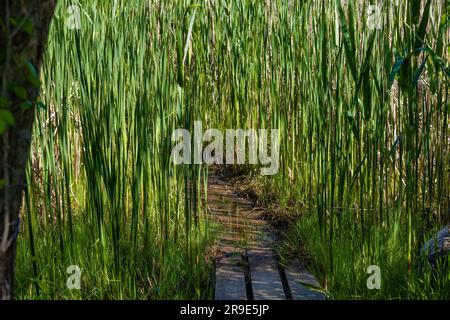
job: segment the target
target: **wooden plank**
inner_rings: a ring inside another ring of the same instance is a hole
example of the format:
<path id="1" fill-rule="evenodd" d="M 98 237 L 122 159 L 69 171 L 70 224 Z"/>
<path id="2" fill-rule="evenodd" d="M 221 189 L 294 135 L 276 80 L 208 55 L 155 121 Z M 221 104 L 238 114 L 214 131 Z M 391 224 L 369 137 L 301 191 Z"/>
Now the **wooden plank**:
<path id="1" fill-rule="evenodd" d="M 248 252 L 248 258 L 250 269 L 252 287 L 254 300 L 285 300 L 286 298 L 274 256 L 271 250 L 268 248 Z"/>
<path id="2" fill-rule="evenodd" d="M 308 287 L 301 284 L 301 283 L 305 283 L 319 288 L 319 284 L 316 278 L 311 274 L 299 266 L 298 263 L 291 263 L 285 268 L 285 272 L 292 295 L 293 300 L 325 300 L 325 295 L 321 292 Z"/>
<path id="3" fill-rule="evenodd" d="M 224 257 L 216 263 L 216 271 L 215 275 L 216 279 L 215 290 L 215 300 L 246 300 L 247 298 L 244 271 L 242 267 L 238 265 L 235 257 Z"/>

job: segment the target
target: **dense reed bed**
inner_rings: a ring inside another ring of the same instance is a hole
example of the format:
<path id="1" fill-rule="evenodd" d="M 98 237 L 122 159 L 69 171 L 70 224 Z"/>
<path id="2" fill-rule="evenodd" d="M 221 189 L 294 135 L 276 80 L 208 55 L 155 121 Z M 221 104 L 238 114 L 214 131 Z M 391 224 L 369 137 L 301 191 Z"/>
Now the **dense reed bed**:
<path id="1" fill-rule="evenodd" d="M 203 212 L 199 204 L 200 191 L 196 187 L 204 175 L 200 168 L 175 167 L 170 161 L 171 133 L 175 128 L 189 126 L 192 111 L 186 105 L 192 90 L 179 85 L 175 66 L 177 39 L 169 30 L 187 27 L 175 18 L 183 14 L 187 8 L 172 5 L 158 11 L 156 4 L 140 1 L 113 2 L 91 1 L 80 3 L 81 29 L 67 29 L 69 1 L 59 1 L 45 55 L 42 99 L 35 126 L 32 160 L 28 169 L 29 187 L 26 194 L 25 236 L 19 245 L 18 260 L 18 297 L 69 298 L 157 298 L 209 298 L 211 293 L 211 266 L 205 253 L 210 238 Z M 82 273 L 82 290 L 70 290 L 66 287 L 67 267 L 78 264 Z"/>
<path id="2" fill-rule="evenodd" d="M 65 27 L 68 1 L 59 1 L 45 56 L 42 99 L 34 131 L 33 157 L 28 169 L 29 184 L 25 201 L 23 236 L 18 246 L 18 297 L 75 298 L 208 298 L 211 293 L 211 266 L 206 253 L 211 237 L 201 202 L 201 183 L 207 175 L 205 166 L 175 166 L 170 162 L 171 131 L 178 127 L 192 129 L 194 120 L 203 120 L 203 128 L 281 129 L 280 172 L 273 177 L 254 177 L 260 181 L 267 201 L 274 201 L 282 208 L 303 213 L 285 244 L 293 251 L 307 252 L 317 273 L 331 298 L 449 298 L 450 282 L 445 264 L 432 271 L 420 264 L 419 246 L 444 224 L 450 195 L 448 22 L 449 4 L 440 0 L 412 1 L 383 1 L 379 21 L 367 13 L 372 1 L 239 1 L 235 0 L 183 1 L 80 1 L 82 28 L 74 31 Z M 78 265 L 83 269 L 83 290 L 68 290 L 65 286 L 67 266 Z M 366 267 L 378 264 L 382 273 L 382 290 L 366 289 Z"/>

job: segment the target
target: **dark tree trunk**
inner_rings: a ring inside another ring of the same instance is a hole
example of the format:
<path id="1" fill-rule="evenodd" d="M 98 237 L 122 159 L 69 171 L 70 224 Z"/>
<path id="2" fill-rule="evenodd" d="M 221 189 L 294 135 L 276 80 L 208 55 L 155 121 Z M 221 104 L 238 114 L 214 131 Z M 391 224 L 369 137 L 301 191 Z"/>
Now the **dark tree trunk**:
<path id="1" fill-rule="evenodd" d="M 19 228 L 19 215 L 25 183 L 25 168 L 28 160 L 31 141 L 31 134 L 34 115 L 34 105 L 39 92 L 39 84 L 37 80 L 41 64 L 43 53 L 56 0 L 30 0 L 26 1 L 10 0 L 0 0 L 1 19 L 0 30 L 0 79 L 1 83 L 0 92 L 0 110 L 8 112 L 14 119 L 14 124 L 9 126 L 0 138 L 0 299 L 12 299 L 14 290 L 14 263 L 16 247 L 16 238 Z"/>

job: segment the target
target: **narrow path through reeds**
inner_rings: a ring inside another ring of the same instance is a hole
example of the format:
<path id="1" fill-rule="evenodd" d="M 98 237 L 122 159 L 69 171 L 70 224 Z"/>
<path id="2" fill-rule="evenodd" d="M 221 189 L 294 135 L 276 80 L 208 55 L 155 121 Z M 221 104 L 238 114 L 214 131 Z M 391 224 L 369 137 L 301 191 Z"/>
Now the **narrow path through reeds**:
<path id="1" fill-rule="evenodd" d="M 208 188 L 208 209 L 216 223 L 215 231 L 218 232 L 215 280 L 215 300 L 278 300 L 324 299 L 324 294 L 309 288 L 318 286 L 318 282 L 312 275 L 302 268 L 299 261 L 290 261 L 285 268 L 279 263 L 273 249 L 276 238 L 268 223 L 261 218 L 261 212 L 253 208 L 250 201 L 240 198 L 236 194 L 233 187 L 229 185 L 220 176 L 212 174 L 209 179 Z"/>

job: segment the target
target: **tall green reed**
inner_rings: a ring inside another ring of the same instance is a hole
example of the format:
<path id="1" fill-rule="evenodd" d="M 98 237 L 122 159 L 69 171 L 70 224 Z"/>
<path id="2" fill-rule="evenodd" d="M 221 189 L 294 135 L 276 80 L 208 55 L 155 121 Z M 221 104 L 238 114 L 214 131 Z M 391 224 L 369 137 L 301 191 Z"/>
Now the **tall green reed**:
<path id="1" fill-rule="evenodd" d="M 367 9 L 375 3 L 368 1 L 282 1 L 253 2 L 211 1 L 207 7 L 211 16 L 199 33 L 205 36 L 208 24 L 214 40 L 204 36 L 199 39 L 197 60 L 202 57 L 202 52 L 212 52 L 212 58 L 201 63 L 214 78 L 210 92 L 215 103 L 205 112 L 215 125 L 230 127 L 281 128 L 280 174 L 266 179 L 266 190 L 279 190 L 275 196 L 282 207 L 295 205 L 295 209 L 313 213 L 318 226 L 308 235 L 320 240 L 314 248 L 325 252 L 318 261 L 324 283 L 339 290 L 338 278 L 349 269 L 342 269 L 344 261 L 354 274 L 365 274 L 364 266 L 384 262 L 394 249 L 402 254 L 392 266 L 397 274 L 413 275 L 419 264 L 419 246 L 445 222 L 445 211 L 449 207 L 448 64 L 448 4 L 441 1 L 382 2 L 379 24 Z M 340 253 L 342 242 L 348 236 L 351 240 L 346 248 L 350 253 L 344 256 Z M 396 244 L 387 248 L 386 238 L 393 238 Z M 404 277 L 399 277 L 397 285 L 406 286 Z M 384 297 L 394 297 L 396 293 L 387 290 Z"/>
<path id="2" fill-rule="evenodd" d="M 448 4 L 440 0 L 382 2 L 380 29 L 367 27 L 373 21 L 367 10 L 372 1 L 255 1 L 213 0 L 201 2 L 189 1 L 122 2 L 81 1 L 83 29 L 77 31 L 65 29 L 63 15 L 68 2 L 60 2 L 46 53 L 43 101 L 47 107 L 38 112 L 27 202 L 27 242 L 34 257 L 18 274 L 19 279 L 32 276 L 33 281 L 22 286 L 23 295 L 34 295 L 38 286 L 44 293 L 59 297 L 72 293 L 54 291 L 66 261 L 96 262 L 88 273 L 100 276 L 90 278 L 100 289 L 82 293 L 84 297 L 140 297 L 145 287 L 154 297 L 204 296 L 200 268 L 208 268 L 202 259 L 209 233 L 201 206 L 201 183 L 207 173 L 202 166 L 173 166 L 170 162 L 171 130 L 181 127 L 192 130 L 194 120 L 203 120 L 204 128 L 279 128 L 281 136 L 280 171 L 276 176 L 263 178 L 267 190 L 275 191 L 278 204 L 306 212 L 297 225 L 309 239 L 298 238 L 316 258 L 314 264 L 327 288 L 337 297 L 370 295 L 363 287 L 365 267 L 378 263 L 391 283 L 377 297 L 433 296 L 415 277 L 419 246 L 444 220 L 444 213 L 449 204 Z M 38 256 L 49 258 L 56 247 L 58 252 L 47 268 Z M 25 261 L 28 252 L 22 243 L 18 261 Z M 174 288 L 186 282 L 181 294 Z M 436 287 L 447 288 L 444 279 Z"/>
<path id="3" fill-rule="evenodd" d="M 188 3 L 182 6 L 136 1 L 118 2 L 86 1 L 78 3 L 81 15 L 81 29 L 67 28 L 66 11 L 71 2 L 59 1 L 45 56 L 42 102 L 34 130 L 33 159 L 30 164 L 26 214 L 30 252 L 23 242 L 18 256 L 19 266 L 19 295 L 26 297 L 40 296 L 54 298 L 207 298 L 210 294 L 211 266 L 205 253 L 210 238 L 200 201 L 201 190 L 195 187 L 204 173 L 201 168 L 176 168 L 170 160 L 171 133 L 175 128 L 189 126 L 190 101 L 184 98 L 186 89 L 178 84 L 177 73 L 176 58 L 173 50 L 179 41 L 186 41 L 185 31 L 188 21 L 176 18 L 192 13 Z M 82 270 L 82 291 L 66 289 L 66 267 L 79 264 Z M 32 282 L 25 281 L 28 275 L 29 252 L 33 262 Z M 173 32 L 179 33 L 181 38 L 177 39 Z"/>

